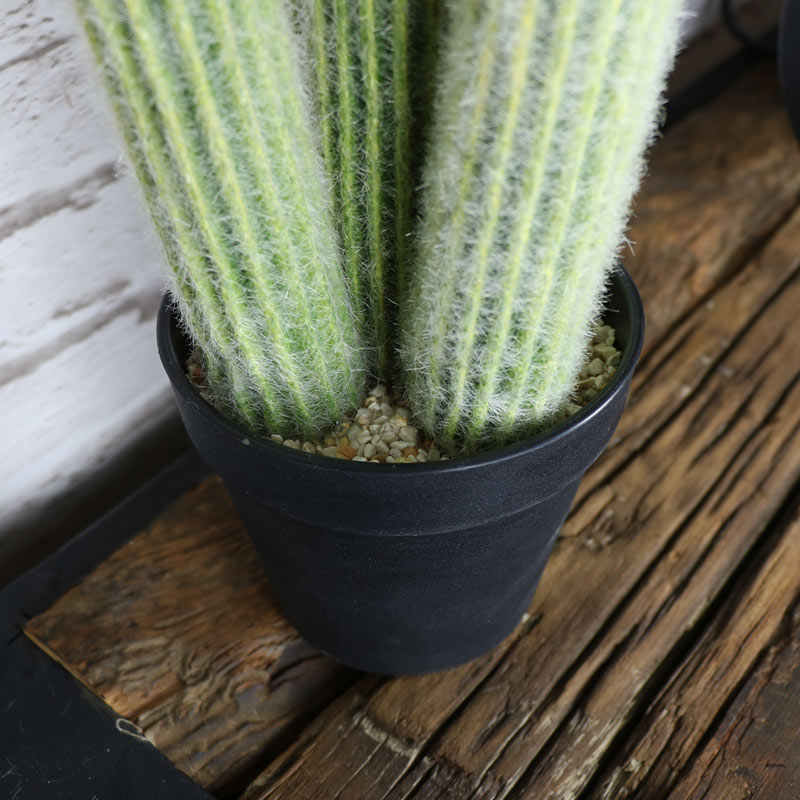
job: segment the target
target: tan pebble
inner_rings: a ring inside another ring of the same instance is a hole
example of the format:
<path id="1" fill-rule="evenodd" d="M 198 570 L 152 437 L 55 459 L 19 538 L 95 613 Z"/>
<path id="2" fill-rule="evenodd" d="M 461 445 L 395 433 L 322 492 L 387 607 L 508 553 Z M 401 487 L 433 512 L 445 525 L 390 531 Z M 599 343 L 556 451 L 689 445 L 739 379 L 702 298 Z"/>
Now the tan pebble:
<path id="1" fill-rule="evenodd" d="M 616 367 L 620 362 L 621 358 L 621 354 L 618 350 L 608 359 L 607 364 L 610 367 Z"/>
<path id="2" fill-rule="evenodd" d="M 409 441 L 416 443 L 417 439 L 418 431 L 414 426 L 405 426 L 400 429 L 399 434 L 400 438 L 404 440 Z"/>
<path id="3" fill-rule="evenodd" d="M 377 452 L 388 453 L 389 451 L 389 445 L 384 441 L 379 439 L 377 442 L 373 442 Z"/>
<path id="4" fill-rule="evenodd" d="M 381 414 L 381 407 L 379 403 L 373 399 L 373 401 L 366 405 L 367 409 L 374 414 Z"/>
<path id="5" fill-rule="evenodd" d="M 312 442 L 306 441 L 303 445 L 302 449 L 306 452 L 311 453 L 315 453 L 317 448 Z"/>
<path id="6" fill-rule="evenodd" d="M 429 439 L 425 439 L 422 444 L 422 447 L 426 450 L 430 450 L 433 445 L 433 442 Z"/>
<path id="7" fill-rule="evenodd" d="M 592 349 L 592 353 L 604 361 L 607 361 L 617 352 L 615 348 L 605 343 L 599 345 L 595 345 Z"/>
<path id="8" fill-rule="evenodd" d="M 388 444 L 392 443 L 398 439 L 397 433 L 390 429 L 385 431 L 381 435 L 382 440 Z"/>
<path id="9" fill-rule="evenodd" d="M 376 457 L 369 460 L 369 463 L 382 463 L 381 460 Z"/>
<path id="10" fill-rule="evenodd" d="M 270 438 L 274 441 L 278 443 L 283 443 L 284 440 L 282 436 L 277 434 L 272 434 Z"/>
<path id="11" fill-rule="evenodd" d="M 346 456 L 340 452 L 337 452 L 334 457 L 340 460 L 349 460 L 347 456 Z"/>
<path id="12" fill-rule="evenodd" d="M 386 453 L 380 453 L 380 452 L 375 455 L 373 460 L 375 460 L 382 463 L 383 462 L 389 457 Z"/>
<path id="13" fill-rule="evenodd" d="M 332 457 L 339 454 L 338 448 L 335 446 L 327 446 L 322 449 L 322 454 L 326 456 Z"/>
<path id="14" fill-rule="evenodd" d="M 417 462 L 422 463 L 424 463 L 428 461 L 428 457 L 426 453 L 424 451 L 420 451 L 417 456 Z"/>
<path id="15" fill-rule="evenodd" d="M 593 344 L 599 344 L 606 341 L 609 335 L 609 334 L 613 334 L 613 329 L 606 325 L 600 325 L 597 329 L 593 338 Z"/>
<path id="16" fill-rule="evenodd" d="M 582 396 L 587 400 L 594 399 L 597 395 L 597 391 L 592 388 L 588 388 L 582 391 Z"/>
<path id="17" fill-rule="evenodd" d="M 587 365 L 586 370 L 589 376 L 594 376 L 601 375 L 604 369 L 603 361 L 599 358 L 595 358 Z"/>
<path id="18" fill-rule="evenodd" d="M 293 449 L 301 449 L 301 444 L 299 440 L 294 440 L 286 439 L 284 441 L 284 445 L 289 447 Z"/>
<path id="19" fill-rule="evenodd" d="M 568 402 L 565 409 L 567 415 L 572 415 L 576 413 L 581 410 L 581 406 L 572 402 Z"/>
<path id="20" fill-rule="evenodd" d="M 350 459 L 359 453 L 355 448 L 353 448 L 346 444 L 339 444 L 338 450 L 344 457 Z"/>
<path id="21" fill-rule="evenodd" d="M 364 456 L 368 458 L 372 458 L 377 451 L 375 445 L 371 443 L 367 443 L 364 448 Z"/>
<path id="22" fill-rule="evenodd" d="M 402 451 L 403 455 L 407 457 L 412 456 L 416 456 L 418 453 L 418 448 L 415 446 L 411 446 L 403 449 Z"/>
<path id="23" fill-rule="evenodd" d="M 356 413 L 355 421 L 358 425 L 364 427 L 368 425 L 372 422 L 372 414 L 363 409 Z"/>
<path id="24" fill-rule="evenodd" d="M 369 392 L 373 397 L 378 398 L 386 397 L 388 393 L 387 387 L 383 384 L 378 384 Z"/>
<path id="25" fill-rule="evenodd" d="M 395 413 L 398 417 L 402 417 L 409 420 L 410 415 L 407 409 L 400 407 L 395 408 Z"/>
<path id="26" fill-rule="evenodd" d="M 363 404 L 364 407 L 369 408 L 376 402 L 376 400 L 375 396 L 371 395 L 365 399 L 365 400 Z"/>
<path id="27" fill-rule="evenodd" d="M 326 436 L 324 440 L 324 445 L 327 447 L 331 447 L 336 445 L 337 443 L 334 437 L 330 436 Z"/>
<path id="28" fill-rule="evenodd" d="M 440 459 L 440 452 L 436 447 L 432 447 L 428 449 L 428 457 L 431 461 Z"/>
<path id="29" fill-rule="evenodd" d="M 352 446 L 356 444 L 359 436 L 363 429 L 356 425 L 354 425 L 348 430 L 347 437 Z"/>
<path id="30" fill-rule="evenodd" d="M 613 366 L 609 366 L 607 371 L 608 373 L 609 378 L 613 376 L 615 374 L 616 370 L 617 369 Z"/>

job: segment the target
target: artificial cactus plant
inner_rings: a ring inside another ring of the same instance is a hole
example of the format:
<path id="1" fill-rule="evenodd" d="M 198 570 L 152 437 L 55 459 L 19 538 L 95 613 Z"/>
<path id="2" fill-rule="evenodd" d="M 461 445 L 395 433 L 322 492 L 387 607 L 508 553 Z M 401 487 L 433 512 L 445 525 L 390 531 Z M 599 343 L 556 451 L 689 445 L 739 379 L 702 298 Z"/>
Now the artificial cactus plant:
<path id="1" fill-rule="evenodd" d="M 186 326 L 202 352 L 217 405 L 257 431 L 310 436 L 352 409 L 370 374 L 406 384 L 411 409 L 428 433 L 457 450 L 501 444 L 545 424 L 572 389 L 617 248 L 656 114 L 663 79 L 675 46 L 680 0 L 391 0 L 79 0 L 91 41 L 103 66 L 130 151 L 173 270 L 173 291 Z"/>

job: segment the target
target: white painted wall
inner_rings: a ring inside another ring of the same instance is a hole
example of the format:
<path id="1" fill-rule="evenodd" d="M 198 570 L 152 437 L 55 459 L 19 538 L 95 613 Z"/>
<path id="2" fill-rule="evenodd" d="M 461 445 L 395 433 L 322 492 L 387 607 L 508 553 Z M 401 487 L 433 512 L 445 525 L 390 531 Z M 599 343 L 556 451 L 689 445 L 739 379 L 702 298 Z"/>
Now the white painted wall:
<path id="1" fill-rule="evenodd" d="M 153 318 L 161 288 L 161 260 L 136 188 L 120 161 L 122 149 L 71 3 L 66 0 L 5 0 L 0 16 L 0 349 L 0 567 L 29 542 L 31 520 L 47 512 L 48 506 L 88 480 L 129 445 L 173 413 L 168 388 L 155 353 Z"/>
<path id="2" fill-rule="evenodd" d="M 70 0 L 4 0 L 0 5 L 0 430 L 0 585 L 13 560 L 59 523 L 60 509 L 81 502 L 82 494 L 115 459 L 174 414 L 169 388 L 157 360 L 153 319 L 161 287 L 161 258 L 135 186 L 124 167 L 123 150 Z M 715 19 L 718 0 L 690 0 L 698 16 L 689 22 L 689 30 L 703 29 Z"/>

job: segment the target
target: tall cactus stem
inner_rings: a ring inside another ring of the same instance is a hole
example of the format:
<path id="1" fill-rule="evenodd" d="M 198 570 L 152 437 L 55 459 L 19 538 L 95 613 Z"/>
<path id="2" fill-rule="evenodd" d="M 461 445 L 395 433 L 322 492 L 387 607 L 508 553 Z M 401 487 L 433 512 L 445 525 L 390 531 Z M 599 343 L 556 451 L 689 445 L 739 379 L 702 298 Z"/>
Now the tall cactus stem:
<path id="1" fill-rule="evenodd" d="M 338 268 L 338 252 L 322 164 L 318 163 L 298 70 L 292 67 L 295 43 L 283 8 L 270 9 L 272 16 L 260 15 L 251 0 L 227 4 L 214 0 L 180 0 L 161 6 L 141 0 L 80 0 L 91 40 L 106 73 L 123 131 L 173 271 L 176 299 L 188 328 L 203 350 L 215 398 L 229 398 L 220 404 L 255 430 L 297 435 L 317 433 L 352 407 L 363 375 L 364 361 L 352 324 L 347 289 Z M 267 65 L 253 70 L 254 60 Z M 265 84 L 271 69 L 278 74 Z"/>
<path id="2" fill-rule="evenodd" d="M 423 180 L 422 209 L 410 295 L 402 320 L 401 353 L 410 401 L 428 432 L 453 449 L 469 450 L 503 443 L 546 425 L 565 403 L 583 363 L 592 322 L 601 307 L 603 286 L 613 264 L 656 114 L 663 80 L 675 49 L 680 0 L 645 5 L 637 0 L 481 0 L 473 5 L 447 0 L 450 27 L 442 46 L 442 62 Z M 484 97 L 480 87 L 488 72 L 490 89 Z M 486 47 L 495 52 L 491 65 L 485 62 Z"/>

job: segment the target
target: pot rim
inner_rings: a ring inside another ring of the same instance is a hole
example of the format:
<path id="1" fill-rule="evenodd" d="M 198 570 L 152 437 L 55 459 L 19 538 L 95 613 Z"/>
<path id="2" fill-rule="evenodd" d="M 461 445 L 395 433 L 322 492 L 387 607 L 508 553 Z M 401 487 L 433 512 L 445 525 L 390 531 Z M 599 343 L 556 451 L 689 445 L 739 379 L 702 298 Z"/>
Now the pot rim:
<path id="1" fill-rule="evenodd" d="M 359 472 L 385 475 L 407 471 L 431 473 L 454 472 L 474 469 L 504 461 L 512 460 L 534 450 L 547 447 L 586 425 L 607 406 L 631 377 L 643 345 L 645 322 L 643 304 L 633 279 L 624 267 L 618 264 L 608 278 L 619 281 L 626 314 L 630 322 L 630 340 L 622 355 L 619 365 L 611 380 L 598 395 L 573 415 L 545 430 L 524 439 L 490 450 L 440 461 L 419 463 L 390 463 L 376 467 L 371 463 L 332 458 L 287 447 L 250 431 L 238 423 L 227 419 L 195 390 L 175 349 L 170 331 L 178 325 L 173 302 L 167 292 L 163 296 L 158 312 L 157 329 L 158 352 L 175 391 L 180 392 L 185 401 L 195 405 L 208 423 L 224 429 L 244 443 L 271 458 L 280 457 L 304 461 L 309 467 L 340 472 Z"/>

